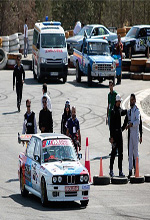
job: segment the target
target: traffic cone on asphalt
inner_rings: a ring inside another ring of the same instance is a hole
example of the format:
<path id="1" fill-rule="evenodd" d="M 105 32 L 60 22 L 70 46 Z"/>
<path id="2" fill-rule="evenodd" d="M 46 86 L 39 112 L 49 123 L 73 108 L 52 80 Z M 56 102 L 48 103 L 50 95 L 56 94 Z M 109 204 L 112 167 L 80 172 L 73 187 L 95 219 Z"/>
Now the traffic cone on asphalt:
<path id="1" fill-rule="evenodd" d="M 88 140 L 88 138 L 86 138 L 86 143 L 85 156 L 85 166 L 89 173 L 89 180 L 91 183 L 91 177 L 90 166 L 89 153 Z"/>
<path id="2" fill-rule="evenodd" d="M 139 167 L 138 156 L 136 159 L 136 163 L 135 176 L 136 178 L 139 177 Z"/>
<path id="3" fill-rule="evenodd" d="M 102 156 L 100 159 L 100 171 L 99 176 L 103 176 L 103 172 L 102 161 Z"/>

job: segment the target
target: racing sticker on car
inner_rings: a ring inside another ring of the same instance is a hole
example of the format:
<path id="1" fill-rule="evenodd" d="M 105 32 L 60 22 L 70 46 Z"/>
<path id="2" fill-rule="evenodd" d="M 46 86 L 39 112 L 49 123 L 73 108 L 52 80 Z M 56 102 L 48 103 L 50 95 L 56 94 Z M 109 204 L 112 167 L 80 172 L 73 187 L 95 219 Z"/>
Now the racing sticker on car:
<path id="1" fill-rule="evenodd" d="M 28 158 L 27 159 L 27 160 L 25 164 L 25 181 L 26 185 L 31 186 L 32 186 L 31 177 L 31 166 L 32 160 Z"/>
<path id="2" fill-rule="evenodd" d="M 59 139 L 61 140 L 47 140 L 43 141 L 43 143 L 42 147 L 45 148 L 43 147 L 54 146 L 70 146 L 71 144 L 69 140 L 63 140 Z"/>

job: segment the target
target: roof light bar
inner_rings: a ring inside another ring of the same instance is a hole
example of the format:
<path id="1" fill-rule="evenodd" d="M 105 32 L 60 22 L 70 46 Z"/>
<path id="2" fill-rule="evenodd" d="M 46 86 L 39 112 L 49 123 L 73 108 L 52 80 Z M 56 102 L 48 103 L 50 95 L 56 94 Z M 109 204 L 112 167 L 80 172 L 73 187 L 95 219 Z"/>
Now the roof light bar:
<path id="1" fill-rule="evenodd" d="M 57 25 L 61 26 L 61 22 L 53 21 L 46 21 L 42 23 L 44 24 L 42 25 Z"/>

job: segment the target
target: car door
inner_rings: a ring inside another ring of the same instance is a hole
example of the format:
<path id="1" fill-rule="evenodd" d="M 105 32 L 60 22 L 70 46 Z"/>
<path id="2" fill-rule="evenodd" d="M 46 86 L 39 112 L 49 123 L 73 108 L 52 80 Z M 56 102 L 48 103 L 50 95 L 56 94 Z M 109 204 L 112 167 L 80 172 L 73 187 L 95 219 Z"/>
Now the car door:
<path id="1" fill-rule="evenodd" d="M 41 158 L 41 140 L 37 138 L 36 137 L 36 141 L 33 155 L 34 160 L 33 158 L 32 169 L 32 184 L 33 188 L 37 191 L 40 191 L 40 174 Z"/>
<path id="2" fill-rule="evenodd" d="M 27 158 L 25 164 L 25 184 L 31 187 L 32 187 L 32 170 L 33 156 L 35 145 L 36 140 L 35 139 L 33 136 L 28 144 L 26 152 L 26 156 Z"/>
<path id="3" fill-rule="evenodd" d="M 145 51 L 146 49 L 147 43 L 146 39 L 147 41 L 147 32 L 146 28 L 141 28 L 138 35 L 139 49 L 139 51 Z"/>

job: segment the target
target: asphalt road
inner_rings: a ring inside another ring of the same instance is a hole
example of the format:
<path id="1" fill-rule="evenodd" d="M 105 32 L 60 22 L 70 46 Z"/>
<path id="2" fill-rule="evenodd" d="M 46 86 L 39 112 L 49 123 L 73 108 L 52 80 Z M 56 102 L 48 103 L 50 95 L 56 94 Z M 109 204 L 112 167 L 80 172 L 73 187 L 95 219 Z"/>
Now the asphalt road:
<path id="1" fill-rule="evenodd" d="M 31 71 L 26 71 L 26 78 L 23 91 L 23 97 L 20 114 L 17 112 L 16 99 L 16 93 L 12 89 L 12 71 L 0 71 L 0 219 L 13 219 L 17 220 L 24 219 L 75 219 L 114 219 L 118 220 L 127 219 L 150 219 L 150 183 L 133 185 L 129 183 L 125 185 L 119 185 L 95 186 L 91 185 L 89 206 L 85 209 L 81 208 L 78 202 L 69 203 L 50 203 L 48 208 L 43 208 L 38 198 L 30 194 L 28 198 L 22 198 L 20 194 L 19 183 L 17 172 L 18 166 L 18 158 L 19 152 L 25 149 L 17 143 L 17 132 L 22 132 L 23 116 L 26 110 L 25 105 L 25 101 L 27 98 L 31 99 L 31 105 L 36 114 L 36 118 L 38 123 L 38 116 L 41 106 L 42 84 L 38 84 L 34 79 Z M 48 90 L 52 99 L 52 103 L 54 126 L 54 132 L 60 132 L 60 125 L 61 117 L 66 99 L 70 99 L 71 105 L 75 105 L 77 109 L 77 116 L 80 122 L 82 139 L 82 148 L 83 158 L 81 161 L 84 165 L 85 144 L 87 136 L 89 139 L 89 145 L 92 177 L 99 173 L 99 169 L 100 157 L 103 157 L 103 171 L 106 176 L 109 172 L 109 155 L 111 148 L 108 141 L 109 135 L 108 128 L 105 123 L 106 114 L 107 98 L 109 90 L 108 85 L 108 81 L 100 84 L 94 82 L 91 88 L 88 88 L 86 78 L 83 79 L 81 84 L 76 83 L 75 76 L 69 76 L 67 84 L 62 84 L 61 80 L 48 82 Z M 144 129 L 143 138 L 143 143 L 139 146 L 140 162 L 140 175 L 142 176 L 150 172 L 150 135 L 149 131 Z M 121 85 L 116 86 L 115 89 L 121 95 L 124 100 L 128 96 L 133 92 L 137 92 L 141 90 L 149 88 L 150 82 L 146 81 L 136 81 L 124 79 Z M 124 139 L 124 150 L 123 171 L 128 176 L 127 143 L 127 132 L 125 131 L 123 135 Z M 117 157 L 114 166 L 114 172 L 118 176 L 117 161 Z"/>

